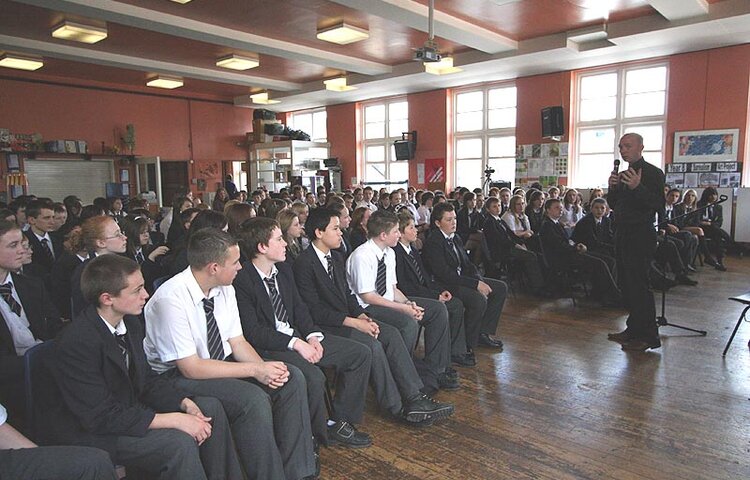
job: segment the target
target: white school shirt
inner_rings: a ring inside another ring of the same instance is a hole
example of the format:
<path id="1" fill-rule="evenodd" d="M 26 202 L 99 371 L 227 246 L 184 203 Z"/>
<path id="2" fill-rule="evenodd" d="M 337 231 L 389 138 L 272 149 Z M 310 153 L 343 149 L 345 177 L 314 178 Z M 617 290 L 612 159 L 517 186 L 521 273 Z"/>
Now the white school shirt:
<path id="1" fill-rule="evenodd" d="M 145 307 L 146 336 L 144 340 L 144 348 L 149 364 L 159 374 L 176 367 L 175 361 L 195 355 L 204 359 L 210 358 L 207 342 L 207 334 L 206 317 L 203 305 L 204 295 L 189 266 L 159 287 Z M 214 299 L 214 314 L 221 338 L 225 357 L 233 353 L 227 340 L 243 335 L 234 287 L 229 285 L 215 287 L 210 290 L 208 297 Z"/>
<path id="2" fill-rule="evenodd" d="M 21 307 L 21 312 L 20 316 L 14 313 L 8 304 L 4 299 L 0 298 L 0 312 L 5 320 L 11 335 L 17 355 L 20 356 L 24 355 L 27 350 L 43 341 L 36 339 L 30 329 L 30 325 L 25 310 L 22 305 L 10 273 L 7 273 L 6 277 L 0 284 L 10 283 L 12 287 L 12 295 L 15 300 Z"/>
<path id="3" fill-rule="evenodd" d="M 354 292 L 359 303 L 362 308 L 366 308 L 370 305 L 364 301 L 360 295 L 369 292 L 377 292 L 376 282 L 378 263 L 385 254 L 386 276 L 386 291 L 383 298 L 394 302 L 395 294 L 394 286 L 397 282 L 395 253 L 389 246 L 382 250 L 370 239 L 352 252 L 346 263 L 348 281 L 350 289 Z"/>

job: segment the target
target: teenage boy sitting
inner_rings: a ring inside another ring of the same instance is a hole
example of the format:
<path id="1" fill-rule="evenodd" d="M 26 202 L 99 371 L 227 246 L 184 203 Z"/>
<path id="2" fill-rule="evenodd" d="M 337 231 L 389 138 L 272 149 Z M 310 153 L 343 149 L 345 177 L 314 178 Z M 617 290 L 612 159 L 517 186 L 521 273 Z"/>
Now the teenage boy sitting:
<path id="1" fill-rule="evenodd" d="M 458 375 L 450 366 L 451 341 L 447 309 L 440 301 L 421 298 L 410 299 L 397 288 L 396 262 L 393 250 L 401 236 L 396 215 L 390 212 L 379 210 L 371 215 L 367 225 L 369 240 L 356 249 L 347 260 L 347 276 L 350 288 L 355 294 L 360 305 L 369 315 L 397 328 L 404 340 L 405 345 L 412 346 L 416 344 L 420 324 L 425 328 L 425 345 L 424 364 L 418 365 L 424 385 L 423 393 L 431 395 L 439 388 L 450 390 L 459 388 Z"/>
<path id="2" fill-rule="evenodd" d="M 223 478 L 242 479 L 242 471 L 236 456 L 231 432 L 221 403 L 210 397 L 190 397 L 189 393 L 174 387 L 171 381 L 154 373 L 148 365 L 143 349 L 143 333 L 139 316 L 148 297 L 140 269 L 136 261 L 116 255 L 102 255 L 88 263 L 81 277 L 83 293 L 90 305 L 71 324 L 57 340 L 54 372 L 63 397 L 58 414 L 47 417 L 51 437 L 60 442 L 97 447 L 108 451 L 115 462 L 153 474 L 162 479 L 216 479 Z"/>
<path id="3" fill-rule="evenodd" d="M 297 290 L 291 266 L 286 261 L 286 244 L 278 223 L 271 218 L 257 217 L 245 221 L 239 234 L 242 251 L 248 259 L 234 282 L 243 330 L 247 338 L 262 356 L 294 365 L 301 370 L 307 382 L 307 389 L 313 435 L 323 444 L 336 444 L 356 448 L 369 446 L 372 442 L 368 434 L 356 430 L 354 425 L 361 422 L 365 404 L 365 398 L 370 371 L 371 357 L 369 349 L 357 342 L 330 334 L 324 335 L 314 323 Z M 333 367 L 336 371 L 336 394 L 333 400 L 333 419 L 326 424 L 325 376 L 319 367 Z"/>
<path id="4" fill-rule="evenodd" d="M 311 245 L 299 255 L 294 264 L 294 275 L 301 298 L 306 304 L 314 320 L 326 334 L 333 334 L 352 339 L 368 347 L 373 355 L 370 376 L 378 403 L 381 407 L 411 423 L 422 425 L 431 424 L 434 419 L 450 415 L 454 411 L 451 404 L 437 402 L 419 391 L 424 386 L 414 365 L 410 352 L 411 346 L 407 347 L 397 329 L 389 324 L 370 318 L 357 301 L 347 284 L 345 266 L 341 254 L 336 250 L 343 240 L 339 214 L 335 210 L 318 208 L 311 212 L 305 226 Z"/>
<path id="5" fill-rule="evenodd" d="M 188 242 L 187 254 L 189 267 L 166 282 L 157 289 L 145 309 L 146 335 L 144 346 L 150 364 L 157 372 L 174 379 L 176 385 L 193 394 L 216 397 L 222 404 L 229 420 L 237 449 L 246 474 L 253 479 L 299 479 L 315 474 L 315 462 L 306 391 L 302 374 L 296 367 L 279 362 L 265 362 L 243 336 L 235 293 L 232 282 L 240 268 L 240 252 L 236 241 L 228 234 L 215 228 L 204 228 L 193 233 Z"/>

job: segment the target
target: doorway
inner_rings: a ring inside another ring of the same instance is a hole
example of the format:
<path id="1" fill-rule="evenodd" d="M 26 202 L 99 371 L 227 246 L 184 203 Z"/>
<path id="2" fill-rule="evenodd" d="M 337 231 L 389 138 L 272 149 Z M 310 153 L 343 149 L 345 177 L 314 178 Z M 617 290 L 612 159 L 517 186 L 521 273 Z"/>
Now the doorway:
<path id="1" fill-rule="evenodd" d="M 181 194 L 183 195 L 189 191 L 190 187 L 187 161 L 164 161 L 160 163 L 161 171 L 161 186 L 165 205 L 170 205 L 176 195 Z"/>

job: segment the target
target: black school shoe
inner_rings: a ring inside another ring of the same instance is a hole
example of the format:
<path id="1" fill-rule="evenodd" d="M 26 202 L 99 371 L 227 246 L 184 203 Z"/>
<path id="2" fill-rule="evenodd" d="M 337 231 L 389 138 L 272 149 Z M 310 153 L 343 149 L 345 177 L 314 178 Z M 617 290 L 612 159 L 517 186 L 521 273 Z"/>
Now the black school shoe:
<path id="1" fill-rule="evenodd" d="M 651 339 L 635 338 L 622 343 L 622 350 L 627 351 L 639 351 L 644 352 L 649 349 L 654 349 L 662 347 L 659 338 Z"/>
<path id="2" fill-rule="evenodd" d="M 402 413 L 402 418 L 408 423 L 417 426 L 424 426 L 431 425 L 436 419 L 450 417 L 454 412 L 454 406 L 450 403 L 439 402 L 427 395 L 419 393 L 415 395 L 406 401 Z"/>
<path id="3" fill-rule="evenodd" d="M 453 369 L 449 367 L 446 371 L 438 375 L 438 385 L 441 390 L 456 390 L 460 388 L 460 384 L 458 378 L 458 373 Z"/>
<path id="4" fill-rule="evenodd" d="M 372 442 L 370 436 L 366 433 L 357 431 L 357 429 L 350 423 L 339 419 L 335 424 L 328 427 L 328 445 L 338 445 L 353 448 L 363 448 L 371 446 Z"/>
<path id="5" fill-rule="evenodd" d="M 490 348 L 501 349 L 503 348 L 503 343 L 501 340 L 491 337 L 489 334 L 483 333 L 479 337 L 479 342 L 478 340 L 479 345 Z"/>

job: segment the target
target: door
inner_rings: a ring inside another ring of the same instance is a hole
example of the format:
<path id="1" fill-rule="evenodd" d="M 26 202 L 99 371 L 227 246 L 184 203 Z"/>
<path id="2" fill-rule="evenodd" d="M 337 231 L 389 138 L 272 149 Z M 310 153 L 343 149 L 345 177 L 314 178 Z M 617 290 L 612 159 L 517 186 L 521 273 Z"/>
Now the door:
<path id="1" fill-rule="evenodd" d="M 159 207 L 163 207 L 163 201 L 161 183 L 160 157 L 136 157 L 136 178 L 138 193 L 145 192 L 153 192 L 156 197 L 156 202 Z"/>
<path id="2" fill-rule="evenodd" d="M 185 195 L 190 189 L 188 170 L 188 161 L 165 161 L 160 163 L 161 171 L 161 181 L 163 196 L 168 205 L 172 205 L 171 204 L 176 195 Z"/>

